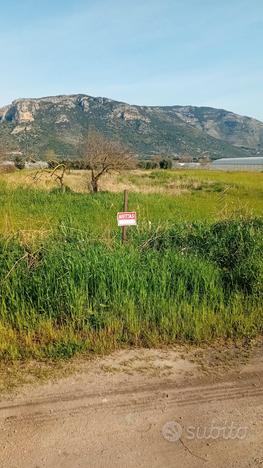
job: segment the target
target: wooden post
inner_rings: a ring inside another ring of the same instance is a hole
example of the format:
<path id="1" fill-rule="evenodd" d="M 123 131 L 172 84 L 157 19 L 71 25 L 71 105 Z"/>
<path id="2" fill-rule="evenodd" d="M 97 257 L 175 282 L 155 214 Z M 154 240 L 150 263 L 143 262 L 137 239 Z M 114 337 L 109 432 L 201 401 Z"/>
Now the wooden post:
<path id="1" fill-rule="evenodd" d="M 124 212 L 127 212 L 128 210 L 128 192 L 125 188 L 124 193 Z M 122 229 L 122 243 L 125 243 L 127 240 L 127 226 L 123 226 Z"/>

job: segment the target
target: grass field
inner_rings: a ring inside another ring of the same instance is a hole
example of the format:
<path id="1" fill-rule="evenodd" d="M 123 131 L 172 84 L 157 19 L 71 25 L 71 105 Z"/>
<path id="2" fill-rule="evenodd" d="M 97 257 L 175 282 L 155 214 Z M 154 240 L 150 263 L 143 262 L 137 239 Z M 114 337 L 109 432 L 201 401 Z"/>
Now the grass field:
<path id="1" fill-rule="evenodd" d="M 33 184 L 31 174 L 25 171 L 0 176 L 0 231 L 6 234 L 20 230 L 27 231 L 29 236 L 31 231 L 48 232 L 61 223 L 107 238 L 111 237 L 113 232 L 117 235 L 116 218 L 116 212 L 122 209 L 122 190 L 127 187 L 130 191 L 129 202 L 129 209 L 137 211 L 141 227 L 145 228 L 150 223 L 157 225 L 169 224 L 183 221 L 205 221 L 209 222 L 239 213 L 248 214 L 254 216 L 263 215 L 263 173 L 234 173 L 203 171 L 183 171 L 135 171 L 125 176 L 121 175 L 108 176 L 102 180 L 102 193 L 92 197 L 87 191 L 87 174 L 83 171 L 75 171 L 67 176 L 66 183 L 75 192 L 63 194 L 56 190 L 56 184 L 47 177 L 38 184 Z"/>
<path id="2" fill-rule="evenodd" d="M 251 338 L 262 332 L 263 266 L 263 173 L 232 173 L 201 171 L 140 171 L 106 177 L 102 185 L 103 192 L 93 195 L 86 192 L 88 174 L 76 172 L 67 175 L 66 184 L 72 191 L 61 192 L 47 177 L 34 187 L 29 173 L 22 171 L 0 176 L 0 279 L 1 283 L 0 336 L 0 358 L 5 359 L 59 357 L 67 357 L 81 351 L 99 352 L 127 345 L 141 345 L 151 346 L 179 341 L 201 342 L 219 338 Z M 129 229 L 129 243 L 123 247 L 120 242 L 120 231 L 116 226 L 116 212 L 122 209 L 122 190 L 129 187 L 129 209 L 138 211 L 139 227 Z"/>

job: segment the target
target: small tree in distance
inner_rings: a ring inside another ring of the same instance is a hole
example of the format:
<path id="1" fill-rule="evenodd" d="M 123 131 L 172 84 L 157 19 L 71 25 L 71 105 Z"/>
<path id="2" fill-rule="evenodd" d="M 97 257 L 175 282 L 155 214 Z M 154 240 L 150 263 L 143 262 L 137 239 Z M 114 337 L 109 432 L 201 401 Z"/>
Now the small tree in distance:
<path id="1" fill-rule="evenodd" d="M 160 169 L 171 169 L 172 167 L 172 160 L 167 158 L 166 158 L 159 160 L 159 165 Z"/>
<path id="2" fill-rule="evenodd" d="M 136 161 L 133 155 L 121 143 L 107 138 L 96 130 L 93 130 L 84 137 L 82 145 L 82 154 L 86 165 L 91 172 L 91 191 L 95 193 L 99 190 L 98 184 L 100 179 L 104 174 L 117 171 L 132 169 L 136 168 Z"/>
<path id="3" fill-rule="evenodd" d="M 16 156 L 14 162 L 16 168 L 20 170 L 24 169 L 25 167 L 25 160 L 22 156 L 18 155 L 20 156 Z"/>

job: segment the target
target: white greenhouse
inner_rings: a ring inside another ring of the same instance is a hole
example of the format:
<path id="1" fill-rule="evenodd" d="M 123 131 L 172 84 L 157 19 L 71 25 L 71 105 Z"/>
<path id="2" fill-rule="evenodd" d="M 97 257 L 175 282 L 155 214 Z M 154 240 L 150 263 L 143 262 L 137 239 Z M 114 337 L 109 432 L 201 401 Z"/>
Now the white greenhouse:
<path id="1" fill-rule="evenodd" d="M 225 158 L 214 160 L 211 164 L 211 169 L 228 170 L 234 170 L 245 171 L 249 170 L 256 171 L 263 171 L 263 157 L 247 157 L 243 158 Z"/>

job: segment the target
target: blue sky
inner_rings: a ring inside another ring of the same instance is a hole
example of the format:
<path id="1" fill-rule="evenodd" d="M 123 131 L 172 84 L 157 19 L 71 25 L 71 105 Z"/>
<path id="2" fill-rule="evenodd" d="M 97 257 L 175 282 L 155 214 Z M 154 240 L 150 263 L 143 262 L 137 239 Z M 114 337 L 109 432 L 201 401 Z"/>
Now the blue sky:
<path id="1" fill-rule="evenodd" d="M 134 104 L 149 105 L 203 105 L 229 109 L 241 114 L 253 116 L 263 120 L 263 0 L 74 0 L 0 0 L 0 47 L 1 57 L 0 88 L 0 105 L 6 104 L 17 98 L 26 97 L 38 97 L 47 95 L 85 93 L 96 96 L 105 96 Z"/>

